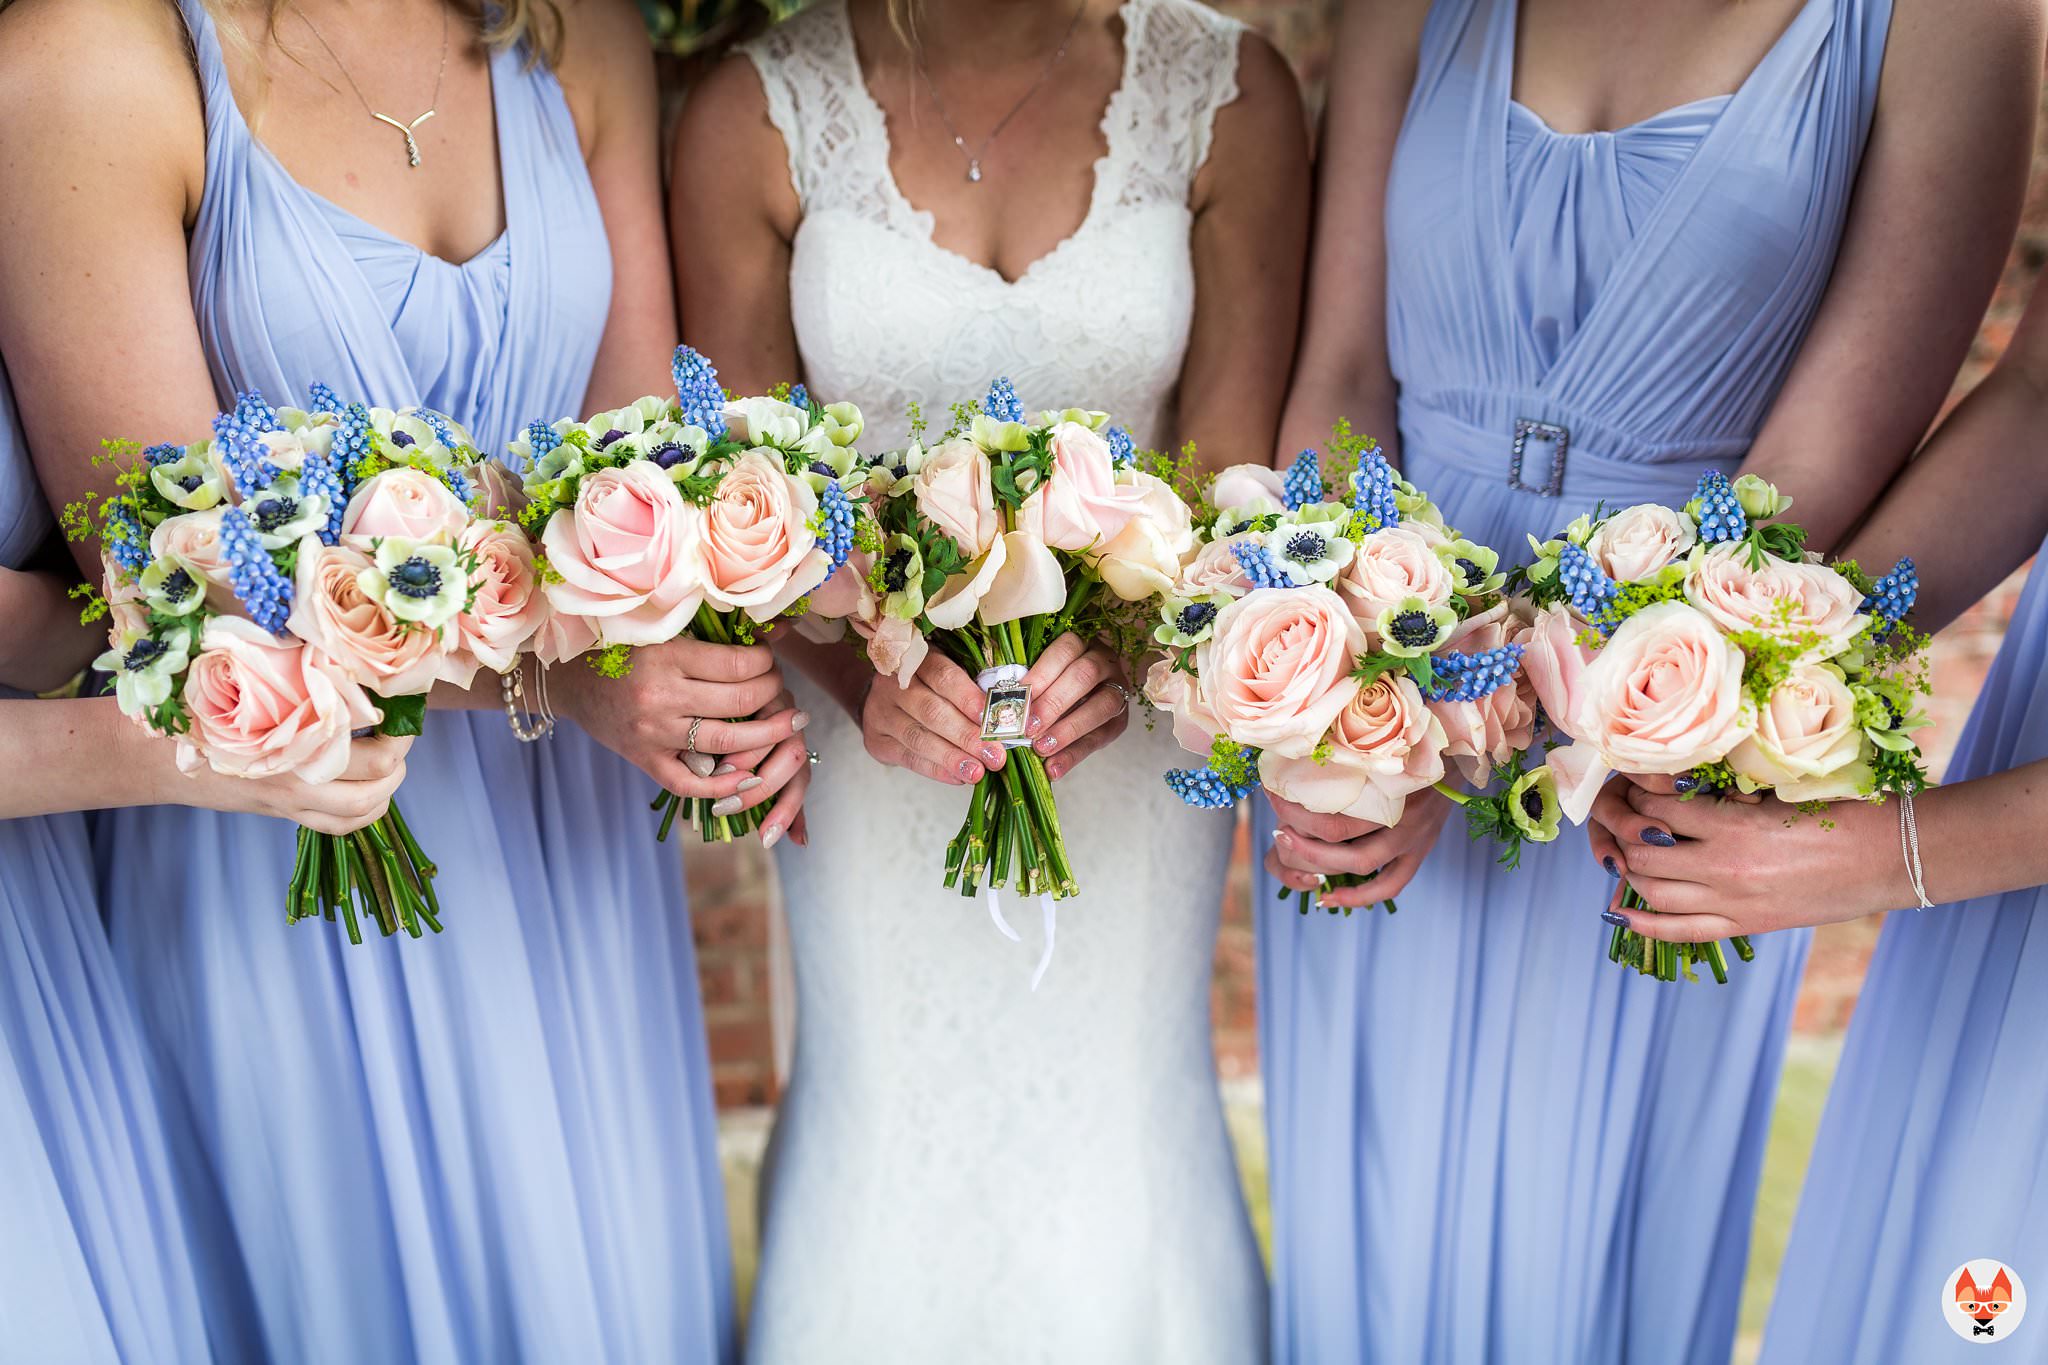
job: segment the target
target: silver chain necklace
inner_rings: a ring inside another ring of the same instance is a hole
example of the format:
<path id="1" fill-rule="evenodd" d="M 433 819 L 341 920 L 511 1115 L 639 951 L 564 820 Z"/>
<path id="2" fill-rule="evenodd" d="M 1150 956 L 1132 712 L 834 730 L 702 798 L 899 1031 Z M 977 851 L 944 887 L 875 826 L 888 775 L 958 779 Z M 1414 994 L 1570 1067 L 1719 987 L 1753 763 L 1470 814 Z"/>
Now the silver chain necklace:
<path id="1" fill-rule="evenodd" d="M 932 103 L 952 141 L 967 160 L 966 180 L 978 184 L 983 178 L 982 161 L 999 135 L 1045 83 L 1064 56 L 1086 6 L 1086 0 L 1080 1 L 1059 44 L 1038 77 L 974 150 L 970 151 L 967 143 L 955 127 L 926 66 L 921 42 L 914 53 L 914 62 Z"/>
<path id="2" fill-rule="evenodd" d="M 303 10 L 294 10 L 345 78 L 365 112 L 375 120 L 397 129 L 404 138 L 410 168 L 420 167 L 421 159 L 415 133 L 420 125 L 435 115 L 444 80 L 448 48 L 448 10 L 445 4 L 441 7 L 442 23 L 440 60 L 434 92 L 428 109 L 408 124 L 371 107 L 350 72 Z"/>

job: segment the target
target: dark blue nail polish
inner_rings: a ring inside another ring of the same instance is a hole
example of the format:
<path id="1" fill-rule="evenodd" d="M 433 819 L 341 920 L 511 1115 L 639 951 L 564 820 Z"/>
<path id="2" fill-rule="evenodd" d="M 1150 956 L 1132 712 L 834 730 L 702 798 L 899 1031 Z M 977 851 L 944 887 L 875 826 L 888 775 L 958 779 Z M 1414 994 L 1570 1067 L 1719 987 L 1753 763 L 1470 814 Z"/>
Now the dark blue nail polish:
<path id="1" fill-rule="evenodd" d="M 1619 878 L 1620 874 L 1617 864 L 1612 856 L 1603 857 L 1603 865 L 1609 876 L 1613 878 Z"/>
<path id="2" fill-rule="evenodd" d="M 1654 827 L 1644 829 L 1640 837 L 1643 843 L 1666 848 L 1675 847 L 1677 842 L 1676 838 L 1670 832 Z"/>
<path id="3" fill-rule="evenodd" d="M 1612 910 L 1604 910 L 1601 915 L 1601 919 L 1609 925 L 1625 929 L 1629 927 L 1629 919 L 1624 915 Z"/>
<path id="4" fill-rule="evenodd" d="M 1687 794 L 1696 790 L 1701 783 L 1698 778 L 1689 774 L 1677 776 L 1673 782 L 1674 790 L 1681 794 Z"/>

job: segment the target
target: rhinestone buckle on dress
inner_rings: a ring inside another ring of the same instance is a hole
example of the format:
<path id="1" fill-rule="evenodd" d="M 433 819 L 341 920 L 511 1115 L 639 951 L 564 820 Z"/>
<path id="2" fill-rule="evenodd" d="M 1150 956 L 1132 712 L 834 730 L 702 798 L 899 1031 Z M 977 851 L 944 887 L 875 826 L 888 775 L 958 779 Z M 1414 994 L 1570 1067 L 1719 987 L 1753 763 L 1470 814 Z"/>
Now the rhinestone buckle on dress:
<path id="1" fill-rule="evenodd" d="M 1510 468 L 1506 482 L 1512 488 L 1546 497 L 1556 497 L 1561 494 L 1569 442 L 1569 430 L 1563 426 L 1524 418 L 1515 421 Z M 1523 473 L 1528 445 L 1532 440 L 1551 443 L 1551 457 L 1548 481 L 1540 487 L 1524 482 Z"/>

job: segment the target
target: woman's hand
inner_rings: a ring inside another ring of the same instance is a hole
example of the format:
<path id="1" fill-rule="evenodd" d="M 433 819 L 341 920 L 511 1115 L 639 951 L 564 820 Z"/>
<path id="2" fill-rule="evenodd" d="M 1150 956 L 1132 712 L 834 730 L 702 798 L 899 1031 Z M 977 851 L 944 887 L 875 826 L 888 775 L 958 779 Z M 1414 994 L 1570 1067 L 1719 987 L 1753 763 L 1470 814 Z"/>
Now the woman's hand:
<path id="1" fill-rule="evenodd" d="M 548 680 L 562 714 L 574 720 L 599 742 L 636 765 L 667 790 L 682 798 L 721 801 L 745 795 L 755 805 L 787 786 L 808 763 L 792 764 L 784 747 L 809 723 L 807 714 L 793 707 L 774 657 L 767 648 L 678 640 L 634 650 L 631 669 L 621 678 L 605 678 L 579 663 L 556 669 Z M 719 761 L 729 755 L 760 756 L 759 769 Z"/>
<path id="2" fill-rule="evenodd" d="M 927 654 L 907 687 L 899 686 L 892 677 L 876 676 L 870 680 L 859 713 L 867 753 L 885 765 L 902 767 L 946 785 L 972 785 L 1005 764 L 1004 748 L 981 738 L 984 692 L 962 668 L 935 651 Z"/>
<path id="3" fill-rule="evenodd" d="M 1900 850 L 1897 807 L 1850 800 L 1831 804 L 1824 815 L 1806 814 L 1774 798 L 1679 796 L 1671 778 L 1635 777 L 1612 780 L 1596 799 L 1589 831 L 1594 854 L 1616 877 L 1623 877 L 1656 911 L 1622 909 L 1619 883 L 1607 912 L 1644 937 L 1676 942 L 1699 942 L 1839 921 L 1915 903 Z"/>
<path id="4" fill-rule="evenodd" d="M 226 812 L 258 814 L 285 819 L 322 834 L 346 836 L 381 819 L 406 773 L 405 756 L 414 738 L 389 736 L 351 742 L 349 764 L 340 779 L 314 784 L 290 775 L 256 778 L 219 773 L 208 767 L 172 778 L 163 795 L 171 803 Z M 144 737 L 154 749 L 166 755 L 172 747 L 153 737 Z"/>
<path id="5" fill-rule="evenodd" d="M 1363 876 L 1378 872 L 1370 883 L 1323 892 L 1319 899 L 1325 907 L 1360 908 L 1395 898 L 1405 889 L 1436 842 L 1453 804 L 1432 788 L 1409 795 L 1402 820 L 1392 829 L 1339 815 L 1318 814 L 1271 794 L 1267 794 L 1281 825 L 1265 858 L 1265 868 L 1285 885 L 1297 891 L 1317 891 L 1323 876 L 1345 874 Z"/>
<path id="6" fill-rule="evenodd" d="M 1028 734 L 1035 736 L 1031 747 L 1044 759 L 1048 777 L 1057 780 L 1072 771 L 1081 761 L 1118 737 L 1128 725 L 1131 690 L 1121 658 L 1103 644 L 1088 645 L 1070 631 L 1053 640 L 1023 680 L 1032 697 Z"/>

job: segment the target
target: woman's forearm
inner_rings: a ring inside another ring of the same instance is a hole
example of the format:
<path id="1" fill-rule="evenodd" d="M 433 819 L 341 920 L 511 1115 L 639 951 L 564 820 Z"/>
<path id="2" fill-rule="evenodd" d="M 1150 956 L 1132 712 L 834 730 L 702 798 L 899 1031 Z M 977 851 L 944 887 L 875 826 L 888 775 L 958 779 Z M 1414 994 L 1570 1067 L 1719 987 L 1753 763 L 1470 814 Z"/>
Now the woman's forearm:
<path id="1" fill-rule="evenodd" d="M 174 783 L 183 779 L 176 769 L 174 741 L 149 734 L 122 715 L 112 698 L 46 701 L 0 701 L 0 771 L 34 775 L 34 780 L 0 783 L 0 819 L 73 811 L 168 803 L 176 798 Z"/>
<path id="2" fill-rule="evenodd" d="M 2048 840 L 2040 836 L 2048 827 L 2048 760 L 2041 760 L 1982 778 L 1931 789 L 1915 799 L 1915 819 L 1918 829 L 1924 882 L 1930 900 L 1949 904 L 2048 884 Z M 1903 857 L 1895 846 L 1887 852 L 1892 859 Z"/>
<path id="3" fill-rule="evenodd" d="M 105 634 L 81 624 L 80 603 L 69 595 L 68 585 L 55 575 L 30 571 L 0 570 L 0 619 L 8 628 L 0 634 L 0 685 L 41 693 L 64 686 L 105 646 Z"/>

